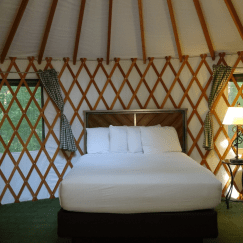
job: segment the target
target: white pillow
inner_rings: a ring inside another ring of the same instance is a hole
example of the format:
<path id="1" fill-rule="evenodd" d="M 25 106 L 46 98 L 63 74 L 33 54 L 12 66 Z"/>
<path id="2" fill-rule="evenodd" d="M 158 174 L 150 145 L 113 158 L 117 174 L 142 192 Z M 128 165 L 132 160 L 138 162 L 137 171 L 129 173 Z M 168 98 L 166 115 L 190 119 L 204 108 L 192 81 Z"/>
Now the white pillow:
<path id="1" fill-rule="evenodd" d="M 127 134 L 127 126 L 114 126 L 110 125 L 109 127 L 110 137 L 110 152 L 117 153 L 127 153 L 128 151 Z"/>
<path id="2" fill-rule="evenodd" d="M 143 152 L 141 137 L 140 126 L 129 126 L 128 128 L 127 126 L 127 130 L 128 146 L 128 152 L 135 153 Z M 162 126 L 159 124 L 154 126 L 158 127 L 156 126 L 160 127 Z"/>
<path id="3" fill-rule="evenodd" d="M 87 134 L 87 153 L 109 153 L 109 128 L 97 127 L 99 128 L 86 128 Z"/>
<path id="4" fill-rule="evenodd" d="M 182 150 L 179 140 L 178 135 L 174 127 L 166 126 L 164 127 L 140 127 L 141 134 L 141 138 L 143 150 L 145 154 L 159 153 L 170 152 L 181 152 Z"/>
<path id="5" fill-rule="evenodd" d="M 128 152 L 134 153 L 143 152 L 141 138 L 140 127 L 136 126 L 132 127 L 127 127 L 127 131 L 128 147 Z"/>

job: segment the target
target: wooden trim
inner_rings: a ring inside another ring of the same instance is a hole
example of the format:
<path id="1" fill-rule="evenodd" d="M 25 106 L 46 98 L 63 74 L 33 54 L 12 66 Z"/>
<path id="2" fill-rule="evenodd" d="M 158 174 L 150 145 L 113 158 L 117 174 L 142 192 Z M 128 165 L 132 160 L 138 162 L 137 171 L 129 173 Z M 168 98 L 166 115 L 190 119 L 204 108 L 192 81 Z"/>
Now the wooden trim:
<path id="1" fill-rule="evenodd" d="M 142 44 L 143 60 L 144 65 L 146 62 L 146 48 L 145 44 L 144 29 L 143 11 L 143 7 L 142 0 L 138 0 L 139 17 L 140 23 L 140 24 L 141 40 Z"/>
<path id="2" fill-rule="evenodd" d="M 87 0 L 81 0 L 81 4 L 80 8 L 79 19 L 77 28 L 76 37 L 74 52 L 73 57 L 73 64 L 75 65 L 77 60 L 77 56 L 79 44 L 81 32 L 82 24 L 83 20 L 84 12 L 86 1 Z"/>
<path id="3" fill-rule="evenodd" d="M 108 32 L 107 47 L 107 53 L 106 64 L 109 65 L 110 53 L 110 47 L 111 37 L 111 33 L 112 17 L 112 12 L 113 0 L 109 0 L 109 10 L 108 25 Z"/>
<path id="4" fill-rule="evenodd" d="M 41 64 L 43 56 L 45 49 L 49 34 L 51 27 L 55 12 L 58 1 L 59 0 L 53 0 L 51 8 L 48 19 L 44 35 L 41 46 L 38 58 L 38 63 Z"/>
<path id="5" fill-rule="evenodd" d="M 122 123 L 122 125 L 128 125 L 123 122 L 135 125 L 136 123 L 134 114 L 139 115 L 146 115 L 148 114 L 152 116 L 148 118 L 150 122 L 156 122 L 153 114 L 168 114 L 164 118 L 168 118 L 170 124 L 168 125 L 173 126 L 175 119 L 169 119 L 168 117 L 175 114 L 181 115 L 181 119 L 182 131 L 180 135 L 180 138 L 182 150 L 185 154 L 187 151 L 187 114 L 188 108 L 181 108 L 177 109 L 139 109 L 117 110 L 83 110 L 84 118 L 85 129 L 84 136 L 84 140 L 85 148 L 87 148 L 86 144 L 87 142 L 87 137 L 86 128 L 89 128 L 89 120 L 91 115 L 93 117 L 94 121 L 99 121 L 98 123 L 103 125 L 105 127 L 111 125 L 116 125 L 114 123 Z M 123 115 L 133 115 L 132 124 L 130 119 L 123 119 Z M 144 126 L 145 126 L 149 123 L 140 121 L 147 121 L 142 119 L 141 119 L 137 122 Z M 94 124 L 92 123 L 95 128 L 97 126 L 97 122 Z M 101 118 L 101 114 L 105 118 L 103 119 Z M 118 118 L 119 114 L 121 117 L 120 119 Z M 86 149 L 83 153 L 87 153 Z M 117 117 L 113 117 L 114 114 Z M 98 118 L 94 118 L 95 115 Z M 164 122 L 163 119 L 162 123 Z M 102 122 L 105 121 L 105 123 Z"/>
<path id="6" fill-rule="evenodd" d="M 231 0 L 224 0 L 229 12 L 230 12 L 232 18 L 235 24 L 242 39 L 243 39 L 243 27 L 240 20 L 238 15 Z"/>
<path id="7" fill-rule="evenodd" d="M 212 60 L 215 60 L 215 54 L 212 44 L 207 27 L 203 14 L 200 4 L 199 0 L 193 0 L 197 13 L 198 17 L 200 21 L 203 32 L 209 49 L 211 57 L 212 57 Z"/>
<path id="8" fill-rule="evenodd" d="M 9 34 L 4 47 L 1 56 L 1 63 L 3 63 L 5 59 L 9 49 L 11 45 L 18 28 L 18 27 L 20 23 L 24 13 L 29 0 L 22 0 L 21 4 L 18 11 L 17 15 L 15 19 L 12 27 Z"/>
<path id="9" fill-rule="evenodd" d="M 182 57 L 183 59 L 181 48 L 178 34 L 177 29 L 174 13 L 172 4 L 171 0 L 167 0 L 167 2 L 170 14 L 171 21 L 173 29 L 175 40 L 177 48 L 179 59 L 181 63 L 182 61 Z"/>

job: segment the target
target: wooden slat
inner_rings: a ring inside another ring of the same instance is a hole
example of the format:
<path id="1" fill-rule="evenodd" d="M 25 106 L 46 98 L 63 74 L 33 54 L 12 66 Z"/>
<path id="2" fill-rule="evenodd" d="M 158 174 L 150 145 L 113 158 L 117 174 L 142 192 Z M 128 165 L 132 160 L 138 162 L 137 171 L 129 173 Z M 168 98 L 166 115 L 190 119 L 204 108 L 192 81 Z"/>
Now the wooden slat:
<path id="1" fill-rule="evenodd" d="M 88 124 L 87 124 L 89 128 L 96 127 L 109 127 L 109 125 L 118 126 L 126 125 L 129 126 L 133 126 L 134 124 L 133 119 L 134 121 L 134 115 L 132 114 L 89 114 L 89 119 Z"/>
<path id="2" fill-rule="evenodd" d="M 200 21 L 203 32 L 209 49 L 210 53 L 211 56 L 214 61 L 215 59 L 215 54 L 211 40 L 209 34 L 207 27 L 202 10 L 200 4 L 199 0 L 193 0 L 194 2 L 195 7 L 197 12 L 198 17 Z"/>
<path id="3" fill-rule="evenodd" d="M 112 12 L 113 0 L 109 0 L 109 11 L 108 26 L 108 32 L 107 47 L 107 53 L 106 64 L 109 65 L 110 53 L 110 47 L 111 37 L 111 33 L 112 17 Z"/>
<path id="4" fill-rule="evenodd" d="M 9 49 L 13 40 L 19 25 L 21 20 L 24 13 L 29 0 L 22 0 L 21 4 L 18 11 L 17 15 L 15 19 L 12 27 L 9 34 L 4 47 L 1 56 L 1 63 L 3 63 L 5 59 Z"/>
<path id="5" fill-rule="evenodd" d="M 48 38 L 52 23 L 56 8 L 58 1 L 59 0 L 53 0 L 51 8 L 48 19 L 47 24 L 46 26 L 44 35 L 41 46 L 38 58 L 38 63 L 41 64 L 42 60 L 46 45 Z"/>
<path id="6" fill-rule="evenodd" d="M 174 13 L 172 4 L 171 0 L 167 0 L 167 2 L 170 14 L 171 21 L 173 29 L 175 40 L 177 48 L 179 59 L 181 63 L 182 61 L 182 54 L 179 38 L 178 34 L 177 29 Z"/>
<path id="7" fill-rule="evenodd" d="M 77 59 L 77 55 L 78 51 L 79 43 L 81 32 L 82 25 L 84 12 L 86 0 L 81 0 L 81 4 L 80 9 L 79 19 L 77 29 L 76 38 L 74 51 L 73 58 L 73 63 L 75 66 Z"/>
<path id="8" fill-rule="evenodd" d="M 146 48 L 145 44 L 144 29 L 143 11 L 143 7 L 142 0 L 138 0 L 139 17 L 140 21 L 140 25 L 141 39 L 142 44 L 143 60 L 144 65 L 146 62 Z"/>
<path id="9" fill-rule="evenodd" d="M 69 58 L 63 58 L 64 62 L 59 72 L 59 82 L 64 95 L 64 101 L 69 103 L 69 108 L 74 111 L 70 121 L 71 125 L 78 122 L 81 127 L 85 127 L 82 118 L 82 109 L 98 109 L 99 102 L 103 102 L 107 110 L 114 109 L 117 100 L 119 100 L 120 106 L 124 109 L 128 109 L 135 105 L 138 108 L 147 108 L 147 106 L 168 105 L 167 101 L 175 107 L 188 107 L 187 131 L 190 141 L 188 151 L 188 155 L 192 156 L 198 155 L 199 163 L 209 169 L 216 175 L 223 169 L 226 176 L 231 176 L 227 166 L 222 164 L 231 148 L 235 135 L 230 140 L 227 130 L 222 124 L 219 112 L 216 108 L 218 102 L 224 102 L 226 106 L 233 106 L 242 95 L 243 86 L 241 87 L 233 80 L 237 89 L 237 93 L 231 105 L 222 91 L 212 107 L 211 113 L 214 117 L 214 125 L 215 129 L 214 134 L 216 160 L 213 169 L 208 161 L 209 151 L 204 151 L 201 145 L 203 133 L 202 103 L 208 102 L 208 93 L 212 80 L 213 71 L 207 62 L 207 55 L 203 54 L 196 67 L 192 67 L 188 56 L 185 57 L 180 67 L 175 67 L 170 57 L 166 57 L 165 64 L 159 67 L 154 64 L 153 58 L 149 58 L 149 62 L 143 72 L 135 58 L 131 60 L 130 66 L 126 69 L 119 63 L 119 59 L 115 59 L 115 63 L 113 67 L 106 71 L 103 59 L 98 59 L 95 68 L 91 69 L 85 59 L 81 59 L 80 67 L 76 71 L 70 64 Z M 75 142 L 78 149 L 75 153 L 67 153 L 58 149 L 60 142 L 57 134 L 55 134 L 54 129 L 58 122 L 60 114 L 54 103 L 53 104 L 56 110 L 52 121 L 48 121 L 45 112 L 51 99 L 48 96 L 42 109 L 35 99 L 35 94 L 40 82 L 40 80 L 33 92 L 28 86 L 26 81 L 27 73 L 23 74 L 19 74 L 21 81 L 15 92 L 8 83 L 8 73 L 0 74 L 3 80 L 0 84 L 0 88 L 6 84 L 13 98 L 6 108 L 0 101 L 0 108 L 4 114 L 0 122 L 0 129 L 5 121 L 13 128 L 13 133 L 7 143 L 0 137 L 0 144 L 5 149 L 0 159 L 0 167 L 7 156 L 15 166 L 8 177 L 0 170 L 0 176 L 4 183 L 4 186 L 0 194 L 0 205 L 8 190 L 11 193 L 15 202 L 19 202 L 22 194 L 25 189 L 29 190 L 33 201 L 37 200 L 39 194 L 44 186 L 48 192 L 51 198 L 54 198 L 55 193 L 66 172 L 69 167 L 73 168 L 72 161 L 74 154 L 79 153 L 83 155 L 81 143 L 84 136 L 84 130 L 81 128 L 79 134 L 75 134 Z M 34 71 L 39 71 L 35 65 L 35 58 L 28 58 L 29 62 L 26 68 L 19 67 L 16 58 L 10 58 L 11 62 L 4 70 L 29 71 L 32 67 Z M 30 96 L 25 109 L 21 107 L 17 94 L 21 84 L 25 85 Z M 31 102 L 35 103 L 40 113 L 35 124 L 33 126 L 26 114 Z M 10 118 L 9 113 L 14 102 L 18 105 L 20 110 L 23 114 L 15 126 Z M 24 119 L 25 119 L 32 131 L 25 142 L 17 131 Z M 30 152 L 28 146 L 33 135 L 42 146 L 34 159 Z M 10 146 L 16 136 L 23 148 L 16 160 L 10 151 Z M 43 142 L 38 136 L 35 130 L 39 120 L 44 119 L 46 130 L 46 136 Z M 19 165 L 23 159 L 25 153 L 32 164 L 29 170 L 25 175 L 21 170 Z M 33 190 L 28 182 L 34 172 L 42 179 L 37 189 Z M 48 164 L 44 173 L 37 167 L 42 153 L 46 156 Z M 51 171 L 57 175 L 57 181 L 54 189 L 49 187 L 47 180 L 48 176 Z M 54 162 L 61 152 L 66 161 L 61 171 L 57 169 Z M 11 182 L 17 172 L 21 176 L 21 181 L 20 190 L 15 192 L 15 188 Z M 49 154 L 46 145 L 50 137 L 56 142 L 57 147 L 53 154 Z M 217 140 L 224 136 L 228 142 L 227 148 L 223 151 L 217 147 Z M 66 90 L 64 83 L 66 81 L 62 79 L 62 74 L 69 72 L 73 80 Z M 72 92 L 75 87 L 79 89 L 80 93 L 80 98 L 76 105 L 71 96 Z M 98 94 L 96 101 L 89 100 L 90 86 L 94 86 Z M 148 70 L 154 72 L 157 80 L 153 86 L 148 82 Z M 208 77 L 205 83 L 199 78 L 199 74 L 203 67 L 208 71 Z M 243 63 L 243 52 L 239 52 L 233 67 L 236 67 Z M 185 84 L 180 74 L 186 69 L 191 76 Z M 219 60 L 217 64 L 227 65 L 225 59 L 225 53 L 219 53 Z M 163 82 L 163 74 L 168 71 L 171 73 L 171 82 Z M 127 80 L 132 72 L 136 72 L 139 77 L 137 82 Z M 46 58 L 46 63 L 44 70 L 52 68 L 52 58 Z M 106 82 L 102 86 L 95 77 L 99 78 L 100 73 L 106 77 Z M 148 91 L 148 97 L 143 97 L 145 105 L 141 104 L 141 91 L 145 89 Z M 124 123 L 125 118 L 113 117 L 114 123 L 120 125 Z M 191 123 L 194 117 L 198 120 L 196 130 L 192 131 L 191 127 Z M 182 93 L 179 100 L 174 96 L 178 93 L 173 92 L 179 85 Z M 114 93 L 108 97 L 116 96 L 112 99 L 108 99 L 106 92 L 110 85 Z M 226 183 L 221 194 L 224 196 L 230 185 L 230 178 Z M 189 91 L 195 90 L 195 85 L 201 93 L 192 99 L 193 93 Z M 84 83 L 79 79 L 83 72 L 87 73 L 88 77 Z M 120 74 L 123 81 L 118 84 L 115 77 Z M 161 89 L 166 93 L 162 98 L 157 91 Z M 141 119 L 146 122 L 146 117 L 140 119 L 137 115 L 137 124 L 140 124 Z M 159 123 L 155 115 L 151 124 Z M 126 85 L 128 90 L 127 95 L 122 95 Z M 106 124 L 106 120 L 100 119 L 97 123 Z M 240 167 L 235 167 L 233 173 L 236 174 Z M 149 104 L 151 100 L 155 104 Z M 237 190 L 237 184 L 234 185 Z"/>
<path id="10" fill-rule="evenodd" d="M 174 87 L 176 83 L 179 78 L 180 74 L 184 67 L 188 58 L 188 55 L 184 60 L 179 70 L 176 74 L 171 86 L 168 91 L 166 95 L 160 108 L 160 109 L 164 108 L 164 106 L 168 98 Z"/>
<path id="11" fill-rule="evenodd" d="M 135 64 L 137 59 L 135 59 L 137 58 L 133 59 L 132 63 L 129 69 L 125 75 L 125 73 L 122 68 L 120 64 L 118 62 L 118 67 L 124 79 L 120 87 L 117 92 L 116 96 L 113 101 L 111 106 L 110 109 L 113 109 L 114 106 L 118 97 L 119 101 L 121 98 L 120 99 L 120 94 L 125 84 L 127 84 L 131 92 L 134 93 L 134 90 L 131 84 L 128 79 L 129 76 Z M 143 107 L 136 94 L 135 97 L 135 98 L 139 106 L 139 108 L 141 108 L 142 109 Z M 116 58 L 115 61 L 117 60 Z M 126 108 L 127 110 L 127 107 Z"/>
<path id="12" fill-rule="evenodd" d="M 99 61 L 101 65 L 101 67 L 107 78 L 107 80 L 100 94 L 99 95 L 99 96 L 95 104 L 94 109 L 95 109 L 95 111 L 98 106 L 99 102 L 103 96 L 104 93 L 109 83 L 112 87 L 116 95 L 118 93 L 111 80 L 111 78 L 115 70 L 118 65 L 120 59 L 117 59 L 112 69 L 110 74 L 108 76 L 108 74 L 104 68 L 104 66 L 103 66 L 101 61 Z M 120 98 L 121 102 L 121 103 L 123 107 L 124 110 L 125 108 L 125 106 L 121 99 Z"/>
<path id="13" fill-rule="evenodd" d="M 86 64 L 84 62 L 84 67 L 88 74 L 90 78 L 90 82 L 88 86 L 89 86 L 90 88 L 91 84 L 93 84 L 97 91 L 100 96 L 101 92 L 99 88 L 94 79 L 95 79 L 95 77 L 98 71 L 101 66 L 101 65 L 98 61 L 98 64 L 95 70 L 93 76 L 90 72 Z M 109 110 L 109 107 L 106 101 L 103 96 L 101 98 L 107 110 Z M 82 59 L 81 60 L 82 62 Z"/>
<path id="14" fill-rule="evenodd" d="M 242 39 L 243 39 L 243 27 L 240 20 L 238 15 L 231 0 L 225 0 L 225 3 L 228 9 L 235 24 Z"/>
<path id="15" fill-rule="evenodd" d="M 145 107 L 147 107 L 152 96 L 155 91 L 157 86 L 158 86 L 159 83 L 161 83 L 166 93 L 168 92 L 168 89 L 165 84 L 162 78 L 162 76 L 164 73 L 169 64 L 169 62 L 171 58 L 172 57 L 166 57 L 166 61 L 167 60 L 165 64 L 160 73 L 158 71 L 155 65 L 154 64 L 153 62 L 152 65 L 153 70 L 154 68 L 155 73 L 158 77 L 158 78 L 153 88 L 150 93 L 148 98 L 145 104 Z M 171 93 L 169 96 L 170 100 L 174 107 L 176 107 L 176 104 L 173 99 L 171 95 Z M 149 59 L 150 61 L 150 58 Z"/>
<path id="16" fill-rule="evenodd" d="M 133 94 L 128 104 L 127 108 L 130 109 L 130 108 L 135 97 L 136 96 L 139 89 L 143 81 L 143 80 L 147 73 L 149 69 L 152 64 L 154 58 L 151 58 L 141 78 L 134 92 L 133 93 Z"/>
<path id="17" fill-rule="evenodd" d="M 146 78 L 143 78 L 143 82 L 149 93 L 150 94 L 151 94 L 150 98 L 152 98 L 157 108 L 159 108 L 159 105 L 157 101 L 152 92 L 152 91 L 149 86 L 145 79 Z M 137 64 L 135 62 L 135 67 L 140 77 L 141 79 L 143 75 L 139 68 Z M 144 106 L 144 109 L 146 109 L 149 101 L 151 99 L 148 99 Z M 151 60 L 151 59 L 152 58 L 148 59 Z M 152 61 L 153 63 L 153 60 Z"/>

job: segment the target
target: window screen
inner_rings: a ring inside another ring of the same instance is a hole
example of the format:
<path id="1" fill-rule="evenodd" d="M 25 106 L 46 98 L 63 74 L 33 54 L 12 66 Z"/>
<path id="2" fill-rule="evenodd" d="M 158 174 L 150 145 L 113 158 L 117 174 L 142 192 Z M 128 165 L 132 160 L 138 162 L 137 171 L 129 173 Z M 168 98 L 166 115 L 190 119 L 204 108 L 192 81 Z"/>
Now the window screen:
<path id="1" fill-rule="evenodd" d="M 228 100 L 230 104 L 231 105 L 235 99 L 239 91 L 240 93 L 240 95 L 238 99 L 237 100 L 236 105 L 238 101 L 243 108 L 243 103 L 242 92 L 241 92 L 237 89 L 239 88 L 242 86 L 243 82 L 243 74 L 235 74 L 233 75 L 237 83 L 237 86 L 231 79 L 228 83 Z M 230 138 L 230 140 L 233 136 L 235 132 L 233 130 L 232 132 L 233 125 L 228 125 L 228 134 Z M 241 143 L 240 145 L 239 143 L 239 148 L 243 148 L 243 143 Z M 238 88 L 237 87 L 238 84 Z"/>
<path id="2" fill-rule="evenodd" d="M 7 80 L 0 80 L 0 137 L 0 153 L 3 153 L 8 146 L 10 152 L 20 152 L 23 150 L 23 146 L 26 146 L 29 151 L 39 150 L 41 146 L 41 142 L 44 138 L 44 124 L 43 119 L 40 114 L 41 109 L 43 106 L 43 87 L 38 79 L 34 80 L 26 80 L 27 86 L 23 81 L 21 86 L 19 85 L 22 80 Z M 15 130 L 18 133 L 14 133 Z M 20 141 L 22 138 L 22 144 Z"/>

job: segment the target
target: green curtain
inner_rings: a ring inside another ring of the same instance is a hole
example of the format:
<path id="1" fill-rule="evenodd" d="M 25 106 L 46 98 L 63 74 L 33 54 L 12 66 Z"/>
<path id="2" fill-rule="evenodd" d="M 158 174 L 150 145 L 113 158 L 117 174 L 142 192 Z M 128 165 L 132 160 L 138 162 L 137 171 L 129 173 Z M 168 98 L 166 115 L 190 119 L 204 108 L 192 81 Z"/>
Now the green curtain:
<path id="1" fill-rule="evenodd" d="M 45 89 L 46 90 L 50 97 L 57 106 L 61 112 L 60 134 L 60 149 L 66 150 L 72 152 L 76 151 L 77 150 L 73 134 L 71 128 L 71 127 L 66 117 L 63 113 L 64 105 L 64 101 L 62 97 L 61 92 L 60 86 L 58 80 L 57 72 L 53 69 L 49 69 L 44 71 L 39 70 L 38 74 L 39 72 L 40 79 Z"/>
<path id="2" fill-rule="evenodd" d="M 210 150 L 214 149 L 213 134 L 213 124 L 212 115 L 210 111 L 218 95 L 228 80 L 229 77 L 231 73 L 232 68 L 228 66 L 218 65 L 214 65 L 213 68 L 213 75 L 212 86 L 208 102 L 209 112 L 208 112 L 204 121 L 204 139 L 203 146 L 206 150 Z"/>

